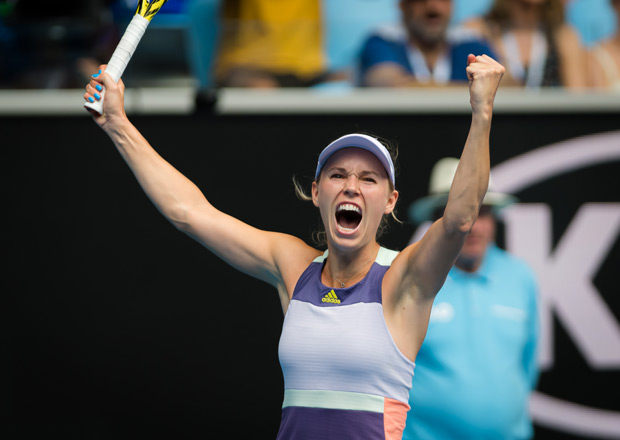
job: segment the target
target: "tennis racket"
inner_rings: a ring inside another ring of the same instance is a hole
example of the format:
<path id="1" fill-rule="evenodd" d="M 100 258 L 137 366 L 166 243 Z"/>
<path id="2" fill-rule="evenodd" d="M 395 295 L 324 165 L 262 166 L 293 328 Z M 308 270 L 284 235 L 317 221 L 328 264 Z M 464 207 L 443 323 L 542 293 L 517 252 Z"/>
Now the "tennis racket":
<path id="1" fill-rule="evenodd" d="M 115 82 L 118 82 L 151 20 L 161 7 L 168 0 L 138 0 L 137 9 L 125 32 L 107 65 L 105 72 L 111 76 Z M 92 103 L 85 101 L 84 106 L 95 111 L 101 115 L 103 112 L 103 105 L 105 90 L 100 93 L 101 99 Z"/>

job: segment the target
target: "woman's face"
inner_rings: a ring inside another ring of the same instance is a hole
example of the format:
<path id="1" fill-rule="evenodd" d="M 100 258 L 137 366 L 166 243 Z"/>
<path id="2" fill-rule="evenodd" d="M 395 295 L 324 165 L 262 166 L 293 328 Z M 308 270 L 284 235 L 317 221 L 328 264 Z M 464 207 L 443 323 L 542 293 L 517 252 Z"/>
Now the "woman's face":
<path id="1" fill-rule="evenodd" d="M 312 186 L 313 203 L 319 208 L 329 243 L 344 249 L 356 249 L 374 240 L 383 215 L 392 213 L 399 193 L 392 189 L 385 169 L 373 154 L 360 148 L 344 148 L 331 156 L 321 171 L 318 183 L 314 182 Z"/>

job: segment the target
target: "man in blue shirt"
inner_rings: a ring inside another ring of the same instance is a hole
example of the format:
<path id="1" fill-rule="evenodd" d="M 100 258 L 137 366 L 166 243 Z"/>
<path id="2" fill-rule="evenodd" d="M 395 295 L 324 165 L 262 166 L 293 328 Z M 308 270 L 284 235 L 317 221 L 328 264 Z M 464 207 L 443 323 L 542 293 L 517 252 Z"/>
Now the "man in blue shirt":
<path id="1" fill-rule="evenodd" d="M 452 10 L 452 0 L 400 0 L 400 7 L 402 14 L 402 25 L 381 28 L 366 40 L 361 53 L 359 75 L 362 86 L 391 87 L 423 85 L 441 85 L 453 83 L 467 83 L 466 67 L 468 54 L 495 56 L 488 44 L 472 34 L 464 30 L 448 32 Z"/>
<path id="2" fill-rule="evenodd" d="M 533 272 L 526 263 L 502 250 L 494 244 L 497 212 L 516 200 L 511 196 L 488 191 L 480 213 L 447 280 L 434 301 L 427 334 L 416 359 L 416 366 L 409 402 L 410 406 L 403 440 L 448 439 L 526 439 L 532 437 L 532 427 L 528 409 L 528 399 L 537 382 L 538 372 L 536 357 L 538 334 L 537 284 Z M 408 212 L 416 223 L 441 217 L 458 159 L 444 158 L 435 165 L 431 176 L 430 195 L 413 203 Z"/>

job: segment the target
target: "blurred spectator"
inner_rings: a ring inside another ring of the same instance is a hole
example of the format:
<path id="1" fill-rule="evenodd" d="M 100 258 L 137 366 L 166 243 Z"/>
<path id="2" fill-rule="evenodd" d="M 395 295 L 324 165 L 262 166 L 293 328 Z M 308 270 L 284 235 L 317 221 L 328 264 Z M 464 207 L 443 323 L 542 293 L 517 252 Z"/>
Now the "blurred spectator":
<path id="1" fill-rule="evenodd" d="M 611 5 L 615 11 L 617 27 L 614 35 L 607 39 L 596 44 L 589 50 L 588 57 L 588 71 L 589 85 L 595 87 L 615 90 L 620 92 L 620 0 L 610 0 Z"/>
<path id="2" fill-rule="evenodd" d="M 569 88 L 578 88 L 586 86 L 586 73 L 584 59 L 586 53 L 577 31 L 570 25 L 565 22 L 564 0 L 496 0 L 486 16 L 467 21 L 464 25 L 478 33 L 492 43 L 495 51 L 507 71 L 503 79 L 503 85 L 523 86 L 528 87 L 563 86 Z"/>
<path id="3" fill-rule="evenodd" d="M 402 15 L 402 24 L 382 27 L 366 41 L 361 53 L 360 66 L 360 77 L 362 85 L 380 87 L 392 87 L 426 85 L 443 85 L 451 83 L 467 83 L 466 67 L 468 54 L 495 56 L 487 43 L 480 38 L 468 33 L 457 30 L 448 31 L 452 12 L 452 0 L 401 0 L 399 4 Z"/>
<path id="4" fill-rule="evenodd" d="M 408 413 L 402 440 L 485 439 L 515 440 L 532 438 L 532 423 L 528 408 L 529 398 L 538 381 L 537 350 L 539 334 L 538 285 L 534 272 L 525 262 L 501 249 L 495 244 L 498 214 L 517 200 L 510 195 L 493 191 L 491 180 L 479 214 L 445 283 L 434 300 L 426 336 L 415 360 L 416 364 L 409 401 L 411 409 Z M 409 208 L 410 219 L 417 223 L 433 221 L 442 216 L 459 159 L 443 158 L 436 163 L 431 174 L 428 195 L 415 201 Z"/>
<path id="5" fill-rule="evenodd" d="M 110 9 L 113 0 L 70 0 L 51 2 L 39 2 L 35 5 L 24 0 L 12 0 L 9 7 L 3 8 L 2 51 L 0 76 L 3 87 L 28 88 L 81 88 L 93 72 L 97 71 L 99 64 L 107 62 L 118 42 L 118 34 Z"/>
<path id="6" fill-rule="evenodd" d="M 285 87 L 304 87 L 316 85 L 329 79 L 323 45 L 320 0 L 226 0 L 221 3 L 221 34 L 215 65 L 215 74 L 216 84 L 221 87 L 253 87 L 262 88 Z"/>

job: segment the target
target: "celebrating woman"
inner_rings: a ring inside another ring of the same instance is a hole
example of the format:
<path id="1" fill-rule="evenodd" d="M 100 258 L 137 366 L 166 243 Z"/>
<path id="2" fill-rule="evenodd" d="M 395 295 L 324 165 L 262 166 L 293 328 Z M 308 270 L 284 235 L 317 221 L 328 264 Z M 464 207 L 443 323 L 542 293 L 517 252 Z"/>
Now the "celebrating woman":
<path id="1" fill-rule="evenodd" d="M 405 421 L 416 355 L 425 335 L 434 296 L 442 285 L 477 217 L 489 177 L 489 138 L 494 99 L 504 68 L 488 56 L 468 56 L 468 69 L 472 122 L 443 217 L 436 221 L 421 240 L 398 252 L 382 248 L 377 241 L 377 234 L 385 217 L 392 213 L 398 199 L 393 161 L 387 148 L 375 138 L 359 134 L 346 135 L 332 142 L 320 154 L 310 197 L 320 212 L 328 250 L 321 251 L 290 235 L 256 229 L 216 209 L 196 186 L 159 156 L 128 119 L 124 110 L 122 80 L 117 84 L 104 72 L 94 77 L 86 87 L 85 100 L 96 100 L 103 85 L 107 89 L 103 115 L 93 113 L 93 119 L 109 136 L 148 196 L 163 215 L 177 227 L 228 263 L 245 273 L 271 284 L 277 290 L 285 316 L 279 350 L 285 385 L 279 439 L 397 439 L 401 437 Z"/>

